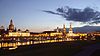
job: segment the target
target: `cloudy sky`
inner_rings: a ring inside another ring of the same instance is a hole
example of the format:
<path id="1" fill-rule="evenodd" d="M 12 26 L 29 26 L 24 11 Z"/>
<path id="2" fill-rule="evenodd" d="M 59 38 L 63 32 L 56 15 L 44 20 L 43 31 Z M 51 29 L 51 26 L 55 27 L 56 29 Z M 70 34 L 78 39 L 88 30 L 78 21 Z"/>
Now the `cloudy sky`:
<path id="1" fill-rule="evenodd" d="M 100 0 L 0 0 L 0 26 L 2 25 L 6 26 L 4 27 L 7 28 L 9 24 L 10 19 L 13 19 L 15 27 L 18 29 L 19 29 L 19 28 L 23 30 L 28 29 L 31 31 L 36 32 L 40 32 L 46 30 L 52 30 L 56 28 L 57 27 L 58 27 L 62 28 L 63 24 L 66 24 L 66 27 L 69 28 L 70 21 L 66 20 L 67 19 L 59 15 L 56 15 L 45 12 L 42 10 L 49 11 L 57 12 L 56 10 L 59 8 L 66 6 L 69 6 L 71 8 L 83 9 L 87 7 L 90 7 L 99 12 L 100 10 Z M 85 25 L 87 25 L 83 23 L 83 24 L 78 21 L 78 22 L 71 20 L 73 27 L 81 27 Z M 100 26 L 99 22 L 98 24 L 94 25 L 96 26 Z"/>

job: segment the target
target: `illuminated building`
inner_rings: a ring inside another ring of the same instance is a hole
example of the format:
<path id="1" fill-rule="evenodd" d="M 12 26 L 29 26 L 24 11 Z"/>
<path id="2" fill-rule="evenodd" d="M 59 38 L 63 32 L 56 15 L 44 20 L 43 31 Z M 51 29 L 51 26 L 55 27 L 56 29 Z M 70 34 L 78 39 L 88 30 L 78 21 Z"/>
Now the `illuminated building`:
<path id="1" fill-rule="evenodd" d="M 70 26 L 68 36 L 73 36 L 74 35 L 73 32 L 72 27 L 72 23 L 70 23 Z"/>
<path id="2" fill-rule="evenodd" d="M 13 37 L 22 36 L 30 36 L 30 33 L 28 29 L 25 30 L 27 31 L 22 31 L 19 29 L 18 28 L 18 32 L 16 28 L 14 28 L 14 25 L 12 19 L 10 21 L 9 29 L 7 29 L 8 33 L 7 35 L 6 33 L 6 37 L 8 37 L 15 36 Z"/>
<path id="3" fill-rule="evenodd" d="M 52 36 L 62 36 L 62 32 L 52 31 L 44 31 L 44 32 L 36 34 L 30 34 L 33 36 L 38 36 L 36 37 L 40 36 L 44 37 L 43 36 L 45 37 L 50 36 L 54 37 Z"/>
<path id="4" fill-rule="evenodd" d="M 9 36 L 15 36 L 13 37 L 24 36 L 30 36 L 30 33 L 28 32 L 9 32 Z"/>
<path id="5" fill-rule="evenodd" d="M 73 34 L 72 25 L 70 22 L 69 34 Z"/>
<path id="6" fill-rule="evenodd" d="M 41 33 L 33 36 L 39 36 L 46 37 L 50 35 L 47 33 Z"/>
<path id="7" fill-rule="evenodd" d="M 28 29 L 25 30 L 27 31 L 21 31 L 19 28 L 18 31 L 13 32 L 9 32 L 8 35 L 9 36 L 16 36 L 14 37 L 21 36 L 30 36 L 30 33 Z"/>
<path id="8" fill-rule="evenodd" d="M 73 33 L 72 24 L 71 22 L 70 24 L 69 31 L 70 32 L 66 35 L 70 37 L 71 36 L 76 37 L 74 36 L 79 36 L 79 34 L 77 34 Z"/>
<path id="9" fill-rule="evenodd" d="M 57 27 L 56 32 L 54 32 L 50 33 L 50 36 L 62 36 L 63 35 L 61 31 L 62 30 L 58 28 L 60 27 Z M 64 24 L 64 34 L 66 34 L 66 31 L 65 33 L 66 29 Z"/>
<path id="10" fill-rule="evenodd" d="M 11 18 L 9 28 L 9 32 L 13 32 L 14 30 L 14 25 L 12 20 Z"/>
<path id="11" fill-rule="evenodd" d="M 54 28 L 54 31 L 59 32 L 59 33 L 64 31 L 60 28 L 58 26 L 55 30 Z"/>
<path id="12" fill-rule="evenodd" d="M 0 35 L 4 34 L 5 32 L 4 26 L 1 26 L 0 29 Z"/>
<path id="13" fill-rule="evenodd" d="M 60 32 L 56 32 L 54 33 L 50 33 L 50 36 L 62 36 L 62 33 Z"/>

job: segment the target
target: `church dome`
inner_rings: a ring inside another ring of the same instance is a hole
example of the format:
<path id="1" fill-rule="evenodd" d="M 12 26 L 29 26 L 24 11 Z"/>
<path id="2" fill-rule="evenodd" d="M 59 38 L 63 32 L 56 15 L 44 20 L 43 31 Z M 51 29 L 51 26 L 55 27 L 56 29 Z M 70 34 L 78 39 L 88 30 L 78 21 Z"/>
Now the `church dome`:
<path id="1" fill-rule="evenodd" d="M 9 30 L 14 30 L 14 27 L 12 19 L 10 21 Z"/>

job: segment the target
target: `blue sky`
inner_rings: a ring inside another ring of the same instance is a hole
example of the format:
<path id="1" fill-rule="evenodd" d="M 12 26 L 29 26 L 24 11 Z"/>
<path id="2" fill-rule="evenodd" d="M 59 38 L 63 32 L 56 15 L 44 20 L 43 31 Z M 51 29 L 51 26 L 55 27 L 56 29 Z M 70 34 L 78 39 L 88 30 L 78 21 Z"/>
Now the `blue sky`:
<path id="1" fill-rule="evenodd" d="M 70 22 L 63 19 L 63 17 L 51 14 L 46 13 L 41 11 L 42 10 L 47 10 L 54 11 L 58 8 L 60 7 L 67 6 L 75 8 L 79 8 L 82 9 L 88 6 L 94 8 L 99 11 L 100 9 L 100 0 L 0 0 L 0 26 L 2 25 L 6 26 L 4 27 L 7 28 L 9 24 L 10 19 L 13 19 L 15 27 L 18 29 L 19 29 L 19 28 L 23 30 L 28 29 L 31 31 L 36 32 L 40 32 L 46 30 L 52 30 L 56 28 L 57 27 L 58 27 L 62 28 L 64 23 L 65 25 L 66 23 L 66 27 L 69 28 L 69 24 Z M 80 22 L 72 22 L 74 28 L 75 27 L 80 27 L 85 25 L 83 24 L 78 23 Z"/>

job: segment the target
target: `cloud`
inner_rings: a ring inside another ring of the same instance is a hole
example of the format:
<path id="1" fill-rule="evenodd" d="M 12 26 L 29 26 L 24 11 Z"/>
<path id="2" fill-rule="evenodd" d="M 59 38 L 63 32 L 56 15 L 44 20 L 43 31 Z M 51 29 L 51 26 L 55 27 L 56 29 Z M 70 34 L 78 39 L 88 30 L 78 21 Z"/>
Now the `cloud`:
<path id="1" fill-rule="evenodd" d="M 61 15 L 61 14 L 51 11 L 43 10 L 41 11 L 52 14 Z"/>
<path id="2" fill-rule="evenodd" d="M 71 8 L 67 6 L 59 8 L 58 9 L 57 7 L 56 12 L 44 10 L 42 11 L 44 12 L 57 15 L 61 16 L 67 20 L 68 21 L 72 21 L 79 22 L 92 24 L 97 23 L 95 24 L 100 23 L 100 12 L 93 9 L 94 8 L 87 7 L 83 9 L 73 8 Z"/>

